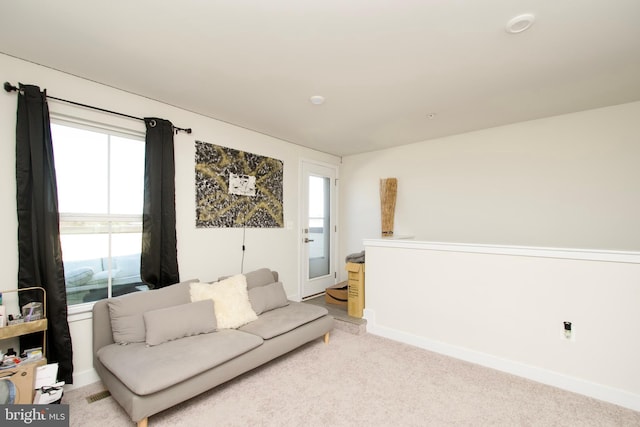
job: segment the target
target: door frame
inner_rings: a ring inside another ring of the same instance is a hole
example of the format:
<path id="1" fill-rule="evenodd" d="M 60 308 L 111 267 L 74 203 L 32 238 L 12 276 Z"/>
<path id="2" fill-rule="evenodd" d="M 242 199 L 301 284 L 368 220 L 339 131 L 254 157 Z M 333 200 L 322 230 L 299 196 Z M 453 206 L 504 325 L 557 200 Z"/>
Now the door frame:
<path id="1" fill-rule="evenodd" d="M 305 210 L 307 207 L 307 183 L 305 179 L 305 165 L 314 165 L 333 170 L 334 176 L 334 181 L 331 193 L 332 200 L 331 201 L 332 205 L 330 222 L 333 226 L 330 254 L 330 264 L 333 268 L 333 279 L 331 284 L 337 283 L 337 259 L 339 230 L 340 230 L 338 218 L 339 206 L 339 165 L 303 158 L 299 162 L 299 192 L 298 217 L 298 256 L 299 276 L 298 299 L 302 300 L 309 297 L 303 297 L 304 285 L 307 280 L 308 272 L 308 260 L 306 256 L 304 237 L 306 237 L 304 231 L 308 214 Z"/>

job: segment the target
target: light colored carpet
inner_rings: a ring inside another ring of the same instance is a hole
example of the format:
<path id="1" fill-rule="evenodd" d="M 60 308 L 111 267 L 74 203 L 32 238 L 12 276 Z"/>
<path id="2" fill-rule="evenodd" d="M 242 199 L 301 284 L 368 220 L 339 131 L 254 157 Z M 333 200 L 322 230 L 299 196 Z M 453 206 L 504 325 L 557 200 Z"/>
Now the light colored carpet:
<path id="1" fill-rule="evenodd" d="M 335 329 L 328 346 L 318 340 L 224 385 L 177 406 L 149 418 L 149 427 L 190 426 L 408 426 L 640 426 L 640 413 L 582 396 L 368 334 L 354 335 Z M 70 404 L 70 426 L 124 426 L 134 425 L 111 396 L 89 404 L 85 398 L 104 388 L 98 383 L 66 392 L 63 402 Z"/>

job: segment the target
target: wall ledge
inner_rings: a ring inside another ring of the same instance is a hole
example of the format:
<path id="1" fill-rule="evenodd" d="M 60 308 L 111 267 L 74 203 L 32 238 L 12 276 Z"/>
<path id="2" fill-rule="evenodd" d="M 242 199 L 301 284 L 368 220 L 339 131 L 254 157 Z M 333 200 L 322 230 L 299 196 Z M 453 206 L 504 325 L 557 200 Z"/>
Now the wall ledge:
<path id="1" fill-rule="evenodd" d="M 503 255 L 580 260 L 640 264 L 640 252 L 583 249 L 516 246 L 461 243 L 456 243 L 421 241 L 408 239 L 381 238 L 377 239 L 364 239 L 362 244 L 366 247 L 378 247 L 423 250 Z"/>

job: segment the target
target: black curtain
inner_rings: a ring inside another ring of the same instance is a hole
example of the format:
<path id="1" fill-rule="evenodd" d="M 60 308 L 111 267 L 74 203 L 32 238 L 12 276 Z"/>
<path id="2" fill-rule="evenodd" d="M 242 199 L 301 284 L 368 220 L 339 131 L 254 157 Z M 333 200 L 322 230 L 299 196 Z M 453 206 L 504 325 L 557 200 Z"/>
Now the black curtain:
<path id="1" fill-rule="evenodd" d="M 46 92 L 41 92 L 38 86 L 20 84 L 18 98 L 16 140 L 16 166 L 19 264 L 18 281 L 18 289 L 36 286 L 43 287 L 46 291 L 46 305 L 48 321 L 46 357 L 50 363 L 55 362 L 59 363 L 58 378 L 69 384 L 73 383 L 72 343 L 67 320 L 67 302 L 60 239 L 57 188 L 48 107 L 46 100 Z M 42 345 L 40 334 L 32 334 L 21 338 L 21 349 Z M 42 301 L 41 291 L 20 292 L 20 306 L 33 301 Z"/>
<path id="2" fill-rule="evenodd" d="M 179 282 L 177 255 L 175 199 L 175 169 L 174 156 L 173 125 L 169 121 L 156 118 L 145 118 L 146 132 L 144 195 L 141 270 L 142 280 L 155 288 L 160 288 Z"/>

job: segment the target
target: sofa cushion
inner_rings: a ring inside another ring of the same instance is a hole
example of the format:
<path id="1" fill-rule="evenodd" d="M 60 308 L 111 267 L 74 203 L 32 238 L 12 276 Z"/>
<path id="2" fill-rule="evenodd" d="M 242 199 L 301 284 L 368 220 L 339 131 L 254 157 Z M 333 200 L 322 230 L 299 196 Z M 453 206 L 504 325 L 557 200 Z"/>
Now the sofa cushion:
<path id="1" fill-rule="evenodd" d="M 214 312 L 214 306 L 212 300 L 205 300 L 196 302 L 174 306 L 166 308 L 149 311 L 143 314 L 145 324 L 146 336 L 146 344 L 151 346 L 161 344 L 165 342 L 189 336 L 212 332 L 216 330 L 216 320 Z"/>
<path id="2" fill-rule="evenodd" d="M 252 308 L 258 316 L 264 312 L 288 305 L 287 296 L 281 282 L 276 282 L 266 285 L 253 288 L 248 290 L 249 298 Z"/>
<path id="3" fill-rule="evenodd" d="M 260 337 L 235 330 L 226 330 L 182 338 L 178 340 L 170 341 L 157 346 L 147 346 L 143 343 L 134 343 L 124 346 L 116 344 L 111 344 L 98 350 L 97 355 L 101 363 L 134 393 L 140 395 L 146 395 L 165 389 L 224 363 L 260 345 L 263 341 Z"/>
<path id="4" fill-rule="evenodd" d="M 65 273 L 75 270 L 80 268 L 89 267 L 95 272 L 103 271 L 104 269 L 103 258 L 95 258 L 91 259 L 85 260 L 63 261 Z"/>
<path id="5" fill-rule="evenodd" d="M 245 274 L 247 285 L 247 289 L 251 289 L 253 288 L 262 286 L 276 282 L 277 278 L 271 270 L 267 268 L 262 268 Z"/>
<path id="6" fill-rule="evenodd" d="M 71 270 L 68 273 L 65 269 L 65 281 L 67 285 L 72 286 L 79 286 L 85 284 L 90 281 L 94 273 L 93 268 L 89 267 L 82 267 Z"/>
<path id="7" fill-rule="evenodd" d="M 189 291 L 189 281 L 164 287 L 160 289 L 141 292 L 132 293 L 108 300 L 108 305 L 110 314 L 113 337 L 114 342 L 122 344 L 137 342 L 145 342 L 146 334 L 143 314 L 148 311 L 169 307 L 175 305 L 185 304 L 190 302 Z"/>
<path id="8" fill-rule="evenodd" d="M 326 308 L 314 305 L 290 301 L 289 305 L 263 313 L 259 316 L 258 320 L 252 322 L 239 329 L 259 336 L 266 340 L 283 334 L 296 328 L 328 314 L 328 310 Z"/>
<path id="9" fill-rule="evenodd" d="M 214 301 L 215 313 L 218 329 L 236 328 L 257 319 L 257 315 L 253 310 L 249 301 L 245 275 L 239 274 L 224 280 L 210 284 L 204 283 L 192 283 L 190 289 L 191 301 L 198 301 L 206 299 L 210 299 Z"/>
<path id="10" fill-rule="evenodd" d="M 91 279 L 86 284 L 102 284 L 105 288 L 109 277 L 109 271 L 103 270 L 104 271 L 99 271 L 92 275 Z M 119 270 L 117 269 L 112 269 L 111 274 L 112 280 L 118 276 Z"/>

